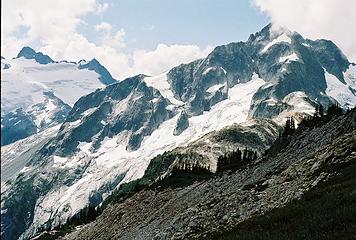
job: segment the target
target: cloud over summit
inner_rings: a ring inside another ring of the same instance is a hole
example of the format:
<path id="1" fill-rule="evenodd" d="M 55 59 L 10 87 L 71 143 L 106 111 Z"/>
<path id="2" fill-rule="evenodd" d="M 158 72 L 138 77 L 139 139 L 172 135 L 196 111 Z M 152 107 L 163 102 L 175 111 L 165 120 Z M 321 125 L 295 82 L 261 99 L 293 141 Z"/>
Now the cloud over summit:
<path id="1" fill-rule="evenodd" d="M 356 62 L 356 23 L 355 19 L 356 7 L 356 0 L 251 0 L 262 12 L 267 14 L 271 19 L 273 23 L 287 28 L 293 31 L 297 31 L 305 37 L 312 39 L 321 39 L 319 38 L 330 39 L 336 43 L 350 60 Z"/>

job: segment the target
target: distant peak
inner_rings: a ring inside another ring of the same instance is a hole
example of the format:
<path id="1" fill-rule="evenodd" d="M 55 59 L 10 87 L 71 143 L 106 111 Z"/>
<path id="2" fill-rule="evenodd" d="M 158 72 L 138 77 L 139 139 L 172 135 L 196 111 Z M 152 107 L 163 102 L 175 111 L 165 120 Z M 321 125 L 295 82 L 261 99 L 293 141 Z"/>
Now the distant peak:
<path id="1" fill-rule="evenodd" d="M 37 52 L 33 49 L 30 47 L 26 46 L 21 49 L 21 50 L 18 54 L 16 58 L 24 57 L 26 59 L 33 59 L 37 62 L 41 64 L 46 64 L 55 62 L 47 55 L 42 54 L 44 53 L 38 52 Z"/>
<path id="2" fill-rule="evenodd" d="M 94 58 L 89 62 L 91 63 L 100 64 L 98 60 L 95 58 Z"/>
<path id="3" fill-rule="evenodd" d="M 29 59 L 33 58 L 36 53 L 36 51 L 30 47 L 26 46 L 24 47 L 23 47 L 19 53 L 18 52 L 17 58 L 23 57 L 27 59 Z"/>
<path id="4" fill-rule="evenodd" d="M 80 65 L 85 64 L 88 62 L 84 59 L 82 59 L 78 61 L 79 66 Z"/>
<path id="5" fill-rule="evenodd" d="M 92 60 L 88 62 L 80 60 L 78 68 L 81 69 L 85 69 L 92 70 L 99 74 L 100 76 L 99 78 L 102 83 L 106 85 L 116 82 L 116 81 L 111 75 L 105 67 L 99 63 L 99 61 L 95 58 L 92 59 Z"/>

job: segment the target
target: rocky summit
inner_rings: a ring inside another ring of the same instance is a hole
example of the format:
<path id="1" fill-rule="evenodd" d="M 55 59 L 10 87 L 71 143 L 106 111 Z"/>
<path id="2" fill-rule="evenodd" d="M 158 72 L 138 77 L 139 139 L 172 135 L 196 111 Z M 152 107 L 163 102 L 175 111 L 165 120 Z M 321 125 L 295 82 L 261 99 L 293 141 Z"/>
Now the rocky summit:
<path id="1" fill-rule="evenodd" d="M 64 61 L 52 62 L 44 55 L 25 47 L 14 60 L 2 59 L 1 82 L 7 86 L 2 92 L 2 132 L 7 134 L 2 136 L 1 187 L 1 239 L 25 239 L 70 229 L 77 224 L 83 224 L 97 217 L 96 221 L 65 237 L 71 239 L 168 239 L 203 238 L 231 230 L 237 224 L 271 210 L 285 207 L 320 183 L 332 178 L 354 162 L 354 110 L 343 115 L 347 110 L 356 107 L 356 68 L 333 42 L 326 40 L 309 40 L 297 33 L 284 29 L 274 30 L 268 25 L 244 41 L 216 47 L 206 58 L 177 66 L 156 76 L 141 74 L 118 81 L 95 59 L 76 63 Z M 329 108 L 333 119 L 322 117 Z M 313 118 L 323 119 L 321 124 L 314 123 Z M 310 121 L 303 130 L 303 121 Z M 231 162 L 235 158 L 243 161 L 238 163 Z M 289 135 L 299 125 L 294 135 Z"/>

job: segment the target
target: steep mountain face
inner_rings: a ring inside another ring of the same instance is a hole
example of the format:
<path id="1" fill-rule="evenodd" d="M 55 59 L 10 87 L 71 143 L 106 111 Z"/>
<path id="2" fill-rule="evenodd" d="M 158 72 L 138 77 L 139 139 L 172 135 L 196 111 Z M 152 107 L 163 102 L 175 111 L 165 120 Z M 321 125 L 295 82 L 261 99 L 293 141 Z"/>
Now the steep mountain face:
<path id="1" fill-rule="evenodd" d="M 356 105 L 355 86 L 355 68 L 334 44 L 327 41 L 312 41 L 303 39 L 299 34 L 287 31 L 273 32 L 269 25 L 260 32 L 250 36 L 247 42 L 232 43 L 218 47 L 204 59 L 181 65 L 157 76 L 138 75 L 94 91 L 96 84 L 102 86 L 98 72 L 102 81 L 108 76 L 95 61 L 76 64 L 63 62 L 41 65 L 31 60 L 20 58 L 13 61 L 6 60 L 12 66 L 1 73 L 3 79 L 15 89 L 19 89 L 15 81 L 3 77 L 11 69 L 25 79 L 31 78 L 37 84 L 29 84 L 22 80 L 27 89 L 33 89 L 26 99 L 37 97 L 43 102 L 43 84 L 52 90 L 54 95 L 72 108 L 54 136 L 37 133 L 41 140 L 37 145 L 27 144 L 31 154 L 6 155 L 5 161 L 12 166 L 20 166 L 25 162 L 25 170 L 18 168 L 8 172 L 6 182 L 2 182 L 2 236 L 6 239 L 27 238 L 44 229 L 49 229 L 64 223 L 84 208 L 97 206 L 119 185 L 142 177 L 153 158 L 160 154 L 172 150 L 185 154 L 184 149 L 190 149 L 214 169 L 216 157 L 233 148 L 247 146 L 260 152 L 267 148 L 278 135 L 278 124 L 283 124 L 286 116 L 293 115 L 313 114 L 315 105 L 320 102 L 326 106 L 330 101 L 338 101 L 344 108 Z M 6 107 L 25 105 L 24 109 L 36 104 L 20 101 L 8 90 L 2 103 Z M 243 124 L 220 136 L 235 137 L 228 143 L 212 133 L 234 124 Z M 45 68 L 54 78 L 42 78 L 37 74 Z M 11 149 L 19 149 L 18 143 L 13 143 Z M 164 167 L 157 177 L 167 173 Z M 24 72 L 18 71 L 19 62 L 22 68 Z M 210 144 L 214 145 L 214 149 L 209 149 Z M 259 141 L 253 142 L 254 136 Z M 74 90 L 69 92 L 71 86 Z"/>
<path id="2" fill-rule="evenodd" d="M 185 102 L 187 106 L 187 112 L 191 115 L 198 115 L 209 110 L 211 106 L 220 101 L 227 98 L 229 89 L 239 83 L 248 82 L 255 73 L 266 82 L 254 95 L 249 114 L 250 117 L 265 117 L 272 118 L 278 116 L 283 110 L 291 110 L 296 107 L 289 104 L 283 98 L 295 92 L 302 92 L 310 99 L 321 103 L 326 106 L 334 99 L 346 108 L 355 106 L 354 79 L 350 79 L 349 72 L 355 73 L 354 67 L 336 46 L 331 41 L 323 40 L 312 41 L 305 39 L 297 33 L 293 33 L 283 29 L 278 32 L 271 31 L 269 25 L 257 33 L 250 36 L 247 42 L 239 42 L 217 47 L 206 59 L 198 60 L 189 64 L 181 65 L 169 71 L 167 75 L 175 97 Z M 343 91 L 347 96 L 345 100 L 338 94 Z M 330 79 L 330 76 L 336 80 L 335 86 L 333 83 L 334 79 Z M 343 89 L 339 92 L 335 88 Z"/>
<path id="3" fill-rule="evenodd" d="M 270 210 L 281 208 L 291 202 L 295 202 L 302 198 L 306 193 L 330 182 L 334 182 L 338 179 L 342 179 L 350 184 L 355 182 L 354 172 L 356 160 L 356 109 L 344 116 L 340 116 L 321 126 L 300 129 L 289 139 L 289 143 L 275 155 L 267 155 L 239 171 L 210 179 L 204 182 L 199 182 L 183 188 L 149 189 L 142 190 L 124 201 L 110 205 L 94 222 L 83 226 L 79 229 L 61 239 L 182 239 L 217 239 L 215 233 L 221 236 L 236 225 L 249 219 L 267 214 Z M 340 200 L 336 203 L 341 205 L 337 214 L 338 220 L 320 217 L 320 222 L 336 224 L 340 227 L 333 230 L 337 233 L 345 233 L 345 237 L 350 237 L 355 221 L 344 217 L 342 210 L 345 206 Z M 293 231 L 289 232 L 282 231 L 281 235 L 287 236 L 288 240 L 293 235 Z M 298 237 L 293 239 L 303 238 L 306 233 L 305 228 Z M 354 195 L 347 191 L 348 199 L 355 199 Z M 257 230 L 252 226 L 252 232 Z M 289 222 L 284 218 L 282 222 Z M 323 234 L 327 230 L 322 229 Z M 323 197 L 318 194 L 317 198 Z"/>
<path id="4" fill-rule="evenodd" d="M 2 124 L 1 128 L 3 133 L 1 143 L 2 145 L 7 144 L 31 135 L 46 128 L 63 122 L 69 111 L 74 104 L 80 97 L 100 88 L 115 82 L 109 72 L 95 59 L 87 63 L 83 63 L 54 62 L 51 58 L 28 47 L 24 47 L 19 53 L 17 58 L 9 60 L 2 58 L 1 85 L 1 120 Z"/>
<path id="5" fill-rule="evenodd" d="M 79 100 L 74 106 L 53 142 L 49 144 L 48 149 L 55 145 L 55 155 L 67 155 L 76 151 L 77 147 L 80 142 L 92 142 L 92 148 L 95 149 L 99 148 L 104 138 L 115 136 L 125 131 L 127 142 L 126 150 L 138 150 L 144 137 L 149 135 L 163 122 L 173 116 L 173 112 L 166 107 L 170 104 L 167 99 L 163 98 L 158 90 L 148 87 L 143 80 L 144 75 L 140 75 L 125 80 L 118 84 L 113 84 L 104 89 L 94 92 Z"/>

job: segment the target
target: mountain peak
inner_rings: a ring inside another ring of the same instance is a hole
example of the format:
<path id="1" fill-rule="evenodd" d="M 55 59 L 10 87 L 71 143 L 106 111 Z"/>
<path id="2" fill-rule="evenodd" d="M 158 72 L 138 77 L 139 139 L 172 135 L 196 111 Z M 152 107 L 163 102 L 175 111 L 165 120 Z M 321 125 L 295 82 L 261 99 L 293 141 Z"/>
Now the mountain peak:
<path id="1" fill-rule="evenodd" d="M 94 58 L 88 63 L 91 63 L 97 65 L 101 65 L 97 59 L 95 58 Z"/>
<path id="2" fill-rule="evenodd" d="M 23 57 L 27 59 L 31 59 L 35 56 L 36 52 L 35 50 L 28 46 L 26 46 L 21 49 L 21 50 L 18 54 L 16 58 L 18 58 Z"/>
<path id="3" fill-rule="evenodd" d="M 92 60 L 88 62 L 81 60 L 79 63 L 79 69 L 85 69 L 92 70 L 99 74 L 100 76 L 100 80 L 103 84 L 108 85 L 112 83 L 116 82 L 116 81 L 107 70 L 104 66 L 100 64 L 98 60 L 95 58 L 92 59 Z"/>
<path id="4" fill-rule="evenodd" d="M 40 52 L 36 52 L 35 50 L 28 46 L 24 46 L 18 54 L 16 58 L 24 57 L 26 59 L 33 59 L 37 62 L 41 64 L 46 64 L 55 62 L 47 55 L 44 55 L 44 54 Z"/>

